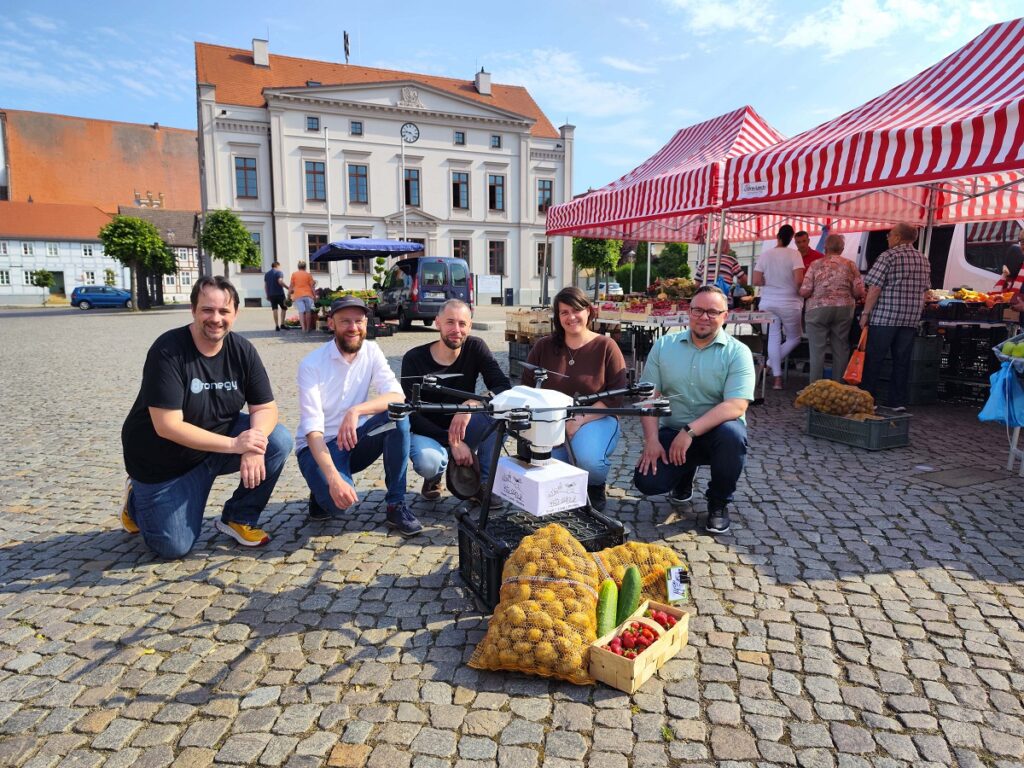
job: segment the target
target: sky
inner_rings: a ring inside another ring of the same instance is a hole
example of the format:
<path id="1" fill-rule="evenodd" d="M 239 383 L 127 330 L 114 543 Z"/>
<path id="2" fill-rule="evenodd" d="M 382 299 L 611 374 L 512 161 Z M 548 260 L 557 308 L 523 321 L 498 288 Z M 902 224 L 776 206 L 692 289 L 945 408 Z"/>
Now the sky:
<path id="1" fill-rule="evenodd" d="M 556 127 L 568 122 L 576 127 L 574 194 L 603 186 L 636 167 L 667 142 L 677 129 L 750 105 L 787 137 L 809 129 L 873 98 L 945 57 L 994 23 L 1020 14 L 1020 0 L 824 0 L 812 3 L 777 0 L 638 0 L 628 3 L 599 0 L 520 0 L 492 3 L 395 0 L 282 3 L 261 0 L 152 3 L 0 0 L 0 107 L 195 129 L 196 124 L 194 46 L 196 41 L 249 49 L 253 37 L 268 38 L 271 54 L 344 62 L 343 31 L 351 36 L 351 63 L 468 79 L 483 66 L 495 82 L 525 86 Z"/>

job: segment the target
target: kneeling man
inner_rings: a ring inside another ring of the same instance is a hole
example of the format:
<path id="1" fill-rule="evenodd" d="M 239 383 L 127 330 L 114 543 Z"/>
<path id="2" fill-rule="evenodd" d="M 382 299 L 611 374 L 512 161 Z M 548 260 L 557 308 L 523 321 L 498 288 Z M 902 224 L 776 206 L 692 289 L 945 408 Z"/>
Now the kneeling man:
<path id="1" fill-rule="evenodd" d="M 433 374 L 457 374 L 440 381 L 443 386 L 471 393 L 476 391 L 478 378 L 482 377 L 486 388 L 496 395 L 507 390 L 512 386 L 487 346 L 480 338 L 471 336 L 472 318 L 470 307 L 461 300 L 451 299 L 442 306 L 435 321 L 440 333 L 440 340 L 408 350 L 402 361 L 403 389 L 411 397 L 413 384 L 422 383 L 423 377 Z M 411 440 L 410 453 L 414 469 L 424 480 L 421 493 L 427 500 L 440 497 L 440 483 L 450 457 L 460 466 L 470 466 L 474 463 L 473 450 L 477 452 L 481 470 L 481 488 L 486 482 L 497 438 L 493 432 L 483 439 L 484 434 L 495 425 L 493 419 L 484 413 L 450 415 L 412 413 L 410 417 Z M 474 404 L 480 402 L 472 398 L 464 400 L 423 389 L 420 398 L 426 402 L 458 404 Z"/>
<path id="2" fill-rule="evenodd" d="M 140 392 L 122 428 L 123 453 L 128 476 L 120 523 L 129 534 L 141 532 L 146 545 L 162 558 L 181 558 L 189 552 L 199 537 L 207 499 L 216 476 L 238 472 L 242 479 L 215 526 L 243 546 L 256 547 L 269 543 L 269 536 L 256 525 L 292 449 L 292 437 L 278 421 L 278 411 L 267 374 L 256 350 L 248 340 L 230 331 L 239 308 L 239 296 L 233 285 L 221 276 L 199 278 L 191 290 L 192 324 L 163 333 L 148 351 Z M 249 413 L 241 410 L 248 403 Z"/>
<path id="3" fill-rule="evenodd" d="M 708 515 L 704 528 L 711 534 L 725 533 L 731 528 L 727 504 L 731 501 L 745 462 L 747 443 L 745 413 L 754 396 L 755 371 L 750 349 L 722 330 L 728 313 L 727 297 L 716 286 L 703 286 L 691 300 L 689 329 L 659 337 L 652 348 L 640 380 L 652 383 L 661 395 L 670 399 L 672 413 L 659 426 L 656 417 L 643 417 L 644 446 L 642 456 L 634 474 L 634 484 L 643 496 L 668 493 L 671 501 L 682 503 L 692 499 L 694 476 L 699 465 L 710 465 L 711 480 L 707 491 Z"/>
<path id="4" fill-rule="evenodd" d="M 309 516 L 316 521 L 339 516 L 358 501 L 352 478 L 383 456 L 386 487 L 386 524 L 404 536 L 411 536 L 422 532 L 422 526 L 405 505 L 407 463 L 409 456 L 409 421 L 404 418 L 396 422 L 394 429 L 374 435 L 369 433 L 389 422 L 387 410 L 389 402 L 404 402 L 404 393 L 377 343 L 365 341 L 368 310 L 363 301 L 353 295 L 334 300 L 328 312 L 328 326 L 334 338 L 301 360 L 298 375 L 300 418 L 296 443 L 299 467 L 310 489 Z M 369 398 L 371 385 L 376 394 Z"/>

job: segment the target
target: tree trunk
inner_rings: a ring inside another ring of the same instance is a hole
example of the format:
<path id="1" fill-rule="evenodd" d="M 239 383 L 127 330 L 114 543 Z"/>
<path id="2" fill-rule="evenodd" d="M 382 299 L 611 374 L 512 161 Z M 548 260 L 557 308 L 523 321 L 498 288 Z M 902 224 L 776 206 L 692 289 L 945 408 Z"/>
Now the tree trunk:
<path id="1" fill-rule="evenodd" d="M 138 268 L 137 262 L 132 262 L 129 268 L 130 278 L 130 287 L 132 306 L 132 311 L 135 312 L 139 311 L 138 292 L 137 284 L 138 280 L 137 272 Z"/>
<path id="2" fill-rule="evenodd" d="M 226 258 L 224 261 L 224 275 L 225 279 L 229 278 L 229 263 L 230 263 Z"/>

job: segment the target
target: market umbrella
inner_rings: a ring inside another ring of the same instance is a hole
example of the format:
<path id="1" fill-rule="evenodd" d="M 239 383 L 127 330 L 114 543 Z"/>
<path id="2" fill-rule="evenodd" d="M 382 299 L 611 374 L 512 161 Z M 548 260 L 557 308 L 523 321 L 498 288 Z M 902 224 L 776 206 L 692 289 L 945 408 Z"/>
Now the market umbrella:
<path id="1" fill-rule="evenodd" d="M 395 240 L 366 238 L 361 238 L 332 242 L 320 247 L 311 257 L 311 261 L 327 262 L 332 261 L 352 260 L 397 254 L 417 253 L 424 250 L 424 246 L 419 243 Z M 366 287 L 367 276 L 364 272 L 364 287 Z"/>

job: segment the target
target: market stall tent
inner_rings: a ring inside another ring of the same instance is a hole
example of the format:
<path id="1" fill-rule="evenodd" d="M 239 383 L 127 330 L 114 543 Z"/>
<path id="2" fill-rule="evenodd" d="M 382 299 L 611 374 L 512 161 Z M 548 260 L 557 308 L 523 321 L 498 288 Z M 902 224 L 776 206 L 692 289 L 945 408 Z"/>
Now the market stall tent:
<path id="1" fill-rule="evenodd" d="M 1024 208 L 1024 38 L 1024 18 L 993 25 L 968 44 L 911 79 L 859 107 L 802 134 L 742 156 L 729 157 L 724 172 L 723 203 L 730 219 L 746 220 L 751 229 L 759 225 L 756 218 L 766 213 L 811 218 L 835 231 L 883 228 L 900 220 L 922 225 L 999 220 L 1020 216 Z M 761 234 L 774 234 L 769 224 Z"/>

